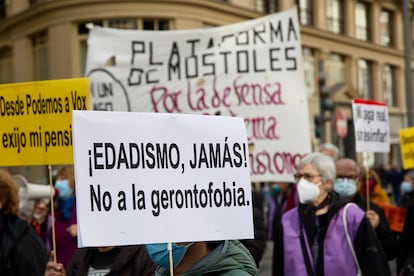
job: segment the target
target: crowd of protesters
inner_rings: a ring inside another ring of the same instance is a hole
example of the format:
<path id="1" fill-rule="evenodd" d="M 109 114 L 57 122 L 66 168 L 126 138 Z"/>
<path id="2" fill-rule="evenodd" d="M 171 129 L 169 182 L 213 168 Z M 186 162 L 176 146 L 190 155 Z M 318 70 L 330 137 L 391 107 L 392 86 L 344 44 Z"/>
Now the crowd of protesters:
<path id="1" fill-rule="evenodd" d="M 268 190 L 263 194 L 264 189 L 253 186 L 253 206 L 255 238 L 250 240 L 192 242 L 171 244 L 174 275 L 259 275 L 261 259 L 266 249 L 266 241 L 273 241 L 272 275 L 392 275 L 387 261 L 395 260 L 397 264 L 395 275 L 407 275 L 414 270 L 414 171 L 401 171 L 395 166 L 367 168 L 348 158 L 340 158 L 338 149 L 332 145 L 326 145 L 317 152 L 312 153 L 299 160 L 293 183 L 279 182 L 266 183 Z M 64 166 L 55 175 L 54 221 L 56 230 L 56 242 L 52 240 L 52 224 L 50 202 L 44 199 L 37 200 L 34 204 L 32 216 L 24 220 L 19 215 L 18 185 L 6 171 L 0 171 L 0 275 L 171 275 L 168 244 L 153 244 L 130 246 L 105 246 L 94 248 L 77 248 L 76 199 L 73 166 Z M 396 231 L 385 212 L 390 205 L 405 210 L 405 223 Z M 56 243 L 56 255 L 53 251 L 52 242 Z"/>

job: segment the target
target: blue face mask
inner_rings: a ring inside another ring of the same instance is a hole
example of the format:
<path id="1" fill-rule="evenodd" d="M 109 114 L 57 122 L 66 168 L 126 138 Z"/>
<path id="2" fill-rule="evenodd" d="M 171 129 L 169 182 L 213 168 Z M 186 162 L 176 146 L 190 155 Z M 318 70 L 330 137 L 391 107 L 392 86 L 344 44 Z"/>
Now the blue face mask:
<path id="1" fill-rule="evenodd" d="M 69 180 L 65 179 L 63 180 L 56 180 L 55 185 L 56 188 L 59 192 L 59 198 L 63 199 L 67 199 L 71 197 L 72 195 L 72 190 L 69 184 Z"/>
<path id="2" fill-rule="evenodd" d="M 334 183 L 334 191 L 338 193 L 341 197 L 342 196 L 350 198 L 356 194 L 357 190 L 356 183 L 354 180 L 346 178 L 338 178 L 340 179 L 336 179 Z"/>
<path id="3" fill-rule="evenodd" d="M 169 258 L 168 243 L 160 243 L 158 244 L 149 244 L 145 245 L 147 251 L 149 255 L 153 262 L 160 266 L 169 269 L 170 267 L 169 262 Z M 179 246 L 172 242 L 172 252 L 173 264 L 174 268 L 181 262 L 187 250 L 193 243 L 183 246 Z"/>
<path id="4" fill-rule="evenodd" d="M 412 191 L 412 188 L 410 183 L 406 181 L 405 181 L 401 183 L 401 189 L 402 193 L 407 193 Z"/>

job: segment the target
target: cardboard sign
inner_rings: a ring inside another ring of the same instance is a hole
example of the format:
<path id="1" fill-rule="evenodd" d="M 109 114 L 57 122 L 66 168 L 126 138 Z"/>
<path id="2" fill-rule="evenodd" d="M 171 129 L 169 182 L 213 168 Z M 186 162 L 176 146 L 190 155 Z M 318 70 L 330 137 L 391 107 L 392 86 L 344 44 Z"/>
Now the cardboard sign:
<path id="1" fill-rule="evenodd" d="M 252 181 L 291 181 L 296 170 L 298 161 L 311 151 L 311 144 L 308 105 L 305 89 L 300 32 L 296 8 L 291 9 L 253 20 L 215 28 L 191 30 L 167 31 L 154 31 L 122 30 L 96 27 L 90 33 L 88 43 L 87 66 L 86 72 L 90 79 L 90 87 L 94 110 L 203 114 L 217 114 L 244 118 L 248 139 L 253 149 L 250 155 Z"/>
<path id="2" fill-rule="evenodd" d="M 83 111 L 73 111 L 73 129 L 79 247 L 90 246 L 139 244 L 159 242 L 174 242 L 234 239 L 249 239 L 254 237 L 253 226 L 251 188 L 247 138 L 245 126 L 242 118 L 232 117 L 154 113 Z"/>
<path id="3" fill-rule="evenodd" d="M 414 127 L 409 127 L 411 128 L 401 129 L 399 132 L 401 155 L 402 159 L 403 167 L 405 170 L 409 169 L 414 168 Z"/>
<path id="4" fill-rule="evenodd" d="M 88 78 L 79 78 L 77 79 L 70 79 L 46 81 L 19 83 L 0 85 L 0 123 L 1 127 L 0 134 L 1 139 L 0 150 L 0 166 L 44 165 L 63 164 L 72 164 L 73 160 L 71 116 L 73 110 L 87 110 L 89 105 Z"/>
<path id="5" fill-rule="evenodd" d="M 354 99 L 352 103 L 354 126 L 355 130 L 356 152 L 390 152 L 389 124 L 389 116 L 387 107 L 385 103 L 376 101 L 359 99 Z"/>

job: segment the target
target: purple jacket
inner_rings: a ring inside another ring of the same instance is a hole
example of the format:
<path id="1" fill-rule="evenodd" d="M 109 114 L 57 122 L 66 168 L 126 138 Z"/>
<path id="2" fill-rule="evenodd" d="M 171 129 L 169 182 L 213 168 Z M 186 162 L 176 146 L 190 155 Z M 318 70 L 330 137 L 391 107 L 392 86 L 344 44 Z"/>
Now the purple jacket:
<path id="1" fill-rule="evenodd" d="M 346 239 L 344 225 L 342 221 L 342 217 L 344 206 L 337 212 L 329 223 L 325 238 L 323 251 L 324 257 L 324 275 L 346 276 L 357 275 L 357 270 L 355 262 Z M 283 234 L 284 258 L 284 275 L 308 275 L 307 270 L 301 248 L 301 243 L 299 234 L 300 230 L 300 225 L 298 209 L 294 208 L 288 212 L 282 217 L 282 221 L 284 229 Z M 347 211 L 347 216 L 348 228 L 352 241 L 354 241 L 358 228 L 364 216 L 364 212 L 358 207 L 352 204 Z M 310 248 L 307 241 L 306 243 L 309 259 L 313 260 Z M 303 230 L 304 236 L 306 241 L 306 231 Z M 313 270 L 315 270 L 313 262 L 311 262 Z"/>
<path id="2" fill-rule="evenodd" d="M 77 237 L 72 237 L 68 231 L 68 227 L 74 224 L 77 224 L 76 209 L 76 203 L 74 203 L 72 211 L 69 219 L 65 219 L 63 215 L 56 209 L 55 212 L 55 219 L 56 251 L 56 255 L 57 261 L 62 263 L 66 267 L 77 248 Z M 49 236 L 52 237 L 52 235 Z"/>

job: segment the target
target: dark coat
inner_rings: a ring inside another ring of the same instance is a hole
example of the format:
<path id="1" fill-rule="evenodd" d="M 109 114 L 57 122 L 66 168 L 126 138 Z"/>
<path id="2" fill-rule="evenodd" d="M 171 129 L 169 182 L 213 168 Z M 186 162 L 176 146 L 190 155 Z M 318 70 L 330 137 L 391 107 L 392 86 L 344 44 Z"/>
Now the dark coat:
<path id="1" fill-rule="evenodd" d="M 257 267 L 259 267 L 260 263 L 265 251 L 267 239 L 266 234 L 266 228 L 264 219 L 263 200 L 264 202 L 263 196 L 261 192 L 254 191 L 252 194 L 253 204 L 253 212 L 254 234 L 254 239 L 239 240 L 249 251 L 253 257 L 255 261 Z"/>
<path id="2" fill-rule="evenodd" d="M 14 215 L 10 216 L 0 216 L 1 224 L 0 262 L 0 275 L 5 276 L 24 276 L 29 275 L 33 276 L 44 275 L 48 259 L 46 249 L 43 242 L 31 226 L 25 221 Z"/>
<path id="3" fill-rule="evenodd" d="M 375 230 L 386 254 L 389 261 L 397 257 L 399 246 L 399 244 L 396 236 L 390 229 L 384 214 L 383 210 L 374 203 L 370 201 L 370 209 L 377 213 L 380 219 L 380 222 L 378 226 Z M 357 204 L 362 210 L 367 211 L 367 201 L 363 198 L 357 193 L 351 201 Z"/>
<path id="4" fill-rule="evenodd" d="M 107 275 L 117 275 L 121 276 L 134 275 L 150 276 L 154 275 L 156 266 L 149 257 L 144 246 L 126 246 L 124 247 L 120 247 L 120 251 L 114 261 L 112 265 L 110 273 Z M 66 272 L 66 276 L 87 276 L 93 251 L 97 249 L 91 248 L 81 248 L 76 251 L 68 265 Z"/>
<path id="5" fill-rule="evenodd" d="M 397 269 L 399 273 L 410 255 L 414 261 L 414 192 L 409 193 L 404 195 L 402 202 L 403 207 L 407 208 L 407 214 L 405 220 L 403 231 L 400 237 L 400 247 L 399 254 L 397 260 Z"/>

